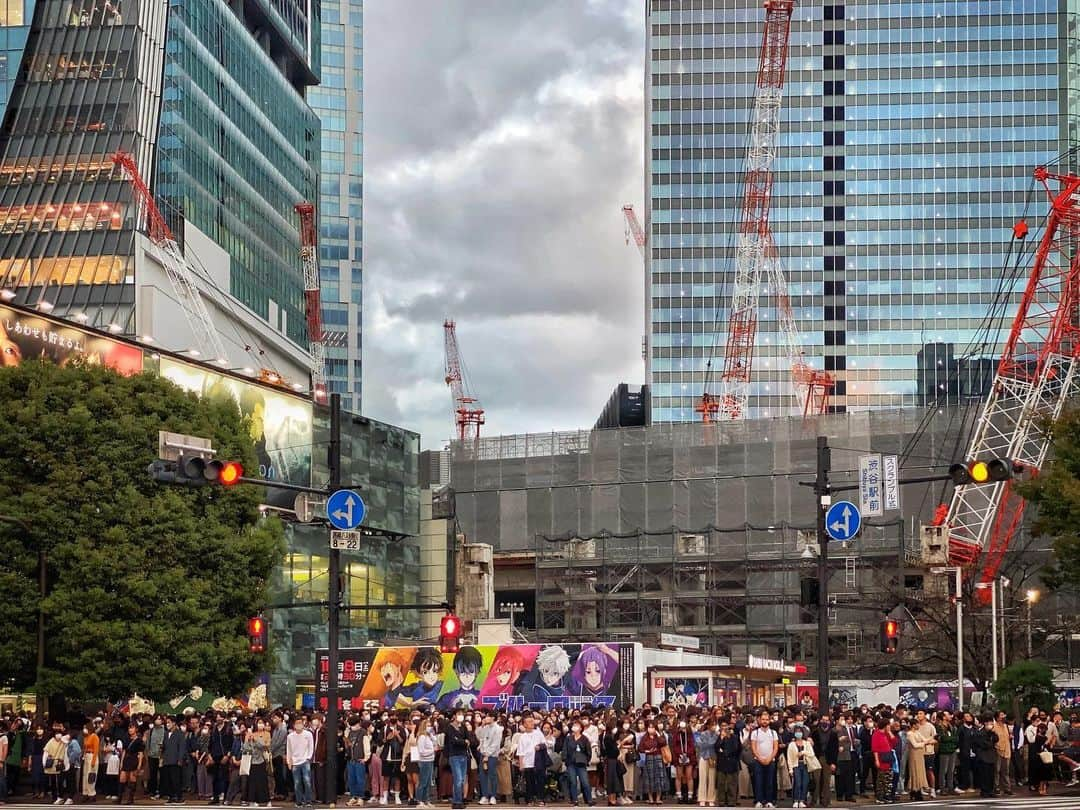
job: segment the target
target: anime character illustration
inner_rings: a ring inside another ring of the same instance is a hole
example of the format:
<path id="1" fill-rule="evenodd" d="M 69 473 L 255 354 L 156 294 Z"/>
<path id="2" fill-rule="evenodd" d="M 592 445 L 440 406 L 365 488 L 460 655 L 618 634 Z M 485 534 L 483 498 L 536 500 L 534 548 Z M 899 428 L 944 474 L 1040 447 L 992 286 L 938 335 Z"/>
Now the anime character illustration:
<path id="1" fill-rule="evenodd" d="M 531 663 L 531 658 L 535 653 L 535 647 L 526 647 L 504 646 L 499 648 L 491 665 L 484 685 L 480 692 L 482 706 L 507 708 L 508 698 L 515 694 L 523 673 Z"/>
<path id="2" fill-rule="evenodd" d="M 403 686 L 408 667 L 405 659 L 397 650 L 389 650 L 378 670 L 381 679 L 387 690 L 382 699 L 381 704 L 382 708 L 393 708 L 407 689 Z"/>
<path id="3" fill-rule="evenodd" d="M 459 688 L 447 693 L 440 698 L 437 705 L 440 710 L 450 710 L 460 708 L 469 709 L 479 705 L 479 699 L 480 691 L 476 687 L 483 664 L 481 653 L 474 646 L 464 646 L 456 654 L 453 661 L 452 668 L 459 682 Z"/>
<path id="4" fill-rule="evenodd" d="M 433 647 L 420 648 L 412 661 L 411 670 L 419 679 L 402 690 L 396 705 L 411 708 L 435 705 L 443 686 L 441 677 L 443 666 L 442 656 L 439 650 Z"/>
<path id="5" fill-rule="evenodd" d="M 523 683 L 522 694 L 528 704 L 549 708 L 552 706 L 550 698 L 562 698 L 568 694 L 566 677 L 571 667 L 569 656 L 561 645 L 548 645 L 543 648 L 537 656 L 534 667 L 527 680 Z"/>
<path id="6" fill-rule="evenodd" d="M 607 644 L 585 645 L 571 671 L 572 694 L 590 697 L 607 695 L 617 672 L 619 664 L 618 653 Z"/>

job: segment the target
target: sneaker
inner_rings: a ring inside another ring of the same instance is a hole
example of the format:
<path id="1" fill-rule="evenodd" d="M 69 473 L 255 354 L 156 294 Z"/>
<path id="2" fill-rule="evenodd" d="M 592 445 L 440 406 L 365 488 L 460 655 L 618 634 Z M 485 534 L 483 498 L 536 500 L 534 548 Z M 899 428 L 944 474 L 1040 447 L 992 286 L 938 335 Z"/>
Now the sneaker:
<path id="1" fill-rule="evenodd" d="M 764 805 L 760 802 L 756 802 L 754 805 L 755 808 L 762 808 L 763 806 Z"/>
<path id="2" fill-rule="evenodd" d="M 494 806 L 497 804 L 497 800 L 495 797 L 491 797 L 489 801 L 489 805 Z M 429 807 L 431 806 L 433 805 L 429 805 Z"/>
<path id="3" fill-rule="evenodd" d="M 488 798 L 486 797 L 481 797 L 480 801 L 479 799 L 479 804 L 483 805 L 487 805 L 488 803 Z"/>
<path id="4" fill-rule="evenodd" d="M 63 799 L 59 798 L 58 798 L 54 800 L 52 804 L 55 805 L 59 805 L 63 804 Z"/>
<path id="5" fill-rule="evenodd" d="M 72 798 L 68 798 L 64 803 L 66 805 L 73 805 L 74 803 L 73 799 Z"/>
<path id="6" fill-rule="evenodd" d="M 953 792 L 956 794 L 963 794 L 964 790 L 960 788 L 956 787 Z"/>

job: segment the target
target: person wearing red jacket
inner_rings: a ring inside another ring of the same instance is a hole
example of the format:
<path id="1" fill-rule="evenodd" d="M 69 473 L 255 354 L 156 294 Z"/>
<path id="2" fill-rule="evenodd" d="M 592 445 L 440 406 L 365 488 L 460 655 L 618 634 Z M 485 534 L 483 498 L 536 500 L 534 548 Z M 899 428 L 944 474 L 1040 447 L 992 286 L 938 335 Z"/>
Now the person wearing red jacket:
<path id="1" fill-rule="evenodd" d="M 887 802 L 890 798 L 894 776 L 894 755 L 893 741 L 889 731 L 889 720 L 881 717 L 877 722 L 871 740 L 871 750 L 874 760 L 876 774 L 875 789 L 875 799 L 878 804 Z"/>
<path id="2" fill-rule="evenodd" d="M 694 772 L 697 759 L 693 733 L 684 717 L 682 717 L 675 728 L 671 730 L 671 741 L 672 763 L 675 767 L 675 792 L 681 804 L 694 804 L 694 787 L 696 783 Z"/>

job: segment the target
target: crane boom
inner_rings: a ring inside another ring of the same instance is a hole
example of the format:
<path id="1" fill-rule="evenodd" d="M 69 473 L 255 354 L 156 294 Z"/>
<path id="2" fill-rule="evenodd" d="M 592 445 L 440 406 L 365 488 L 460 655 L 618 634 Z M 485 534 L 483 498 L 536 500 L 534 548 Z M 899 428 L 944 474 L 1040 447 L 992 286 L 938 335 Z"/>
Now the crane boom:
<path id="1" fill-rule="evenodd" d="M 157 259 L 165 270 L 197 345 L 194 349 L 208 361 L 223 364 L 228 363 L 226 350 L 214 325 L 195 281 L 195 276 L 169 227 L 160 212 L 153 197 L 141 176 L 133 156 L 123 151 L 117 151 L 112 158 L 113 162 L 123 170 L 131 184 L 135 200 L 145 215 L 147 236 L 155 249 Z"/>
<path id="2" fill-rule="evenodd" d="M 300 234 L 301 238 L 300 255 L 304 278 L 305 313 L 309 342 L 311 382 L 313 395 L 316 402 L 325 403 L 326 397 L 325 360 L 326 360 L 325 339 L 321 315 L 321 287 L 318 263 L 317 232 L 315 224 L 315 206 L 309 202 L 301 202 L 294 206 L 301 223 Z"/>
<path id="3" fill-rule="evenodd" d="M 1001 357 L 991 390 L 977 423 L 965 459 L 999 457 L 1019 462 L 1037 472 L 1043 466 L 1051 443 L 1047 426 L 1059 416 L 1067 400 L 1079 393 L 1077 357 L 1080 353 L 1080 327 L 1075 318 L 1080 299 L 1080 199 L 1080 177 L 1070 174 L 1054 174 L 1041 167 L 1034 173 L 1049 197 L 1051 207 L 1028 282 Z M 993 582 L 1023 514 L 1024 502 L 1008 481 L 979 485 L 957 486 L 954 490 L 947 516 L 950 562 L 959 565 L 972 565 L 985 548 L 981 582 Z M 1017 235 L 1027 230 L 1018 226 Z"/>
<path id="4" fill-rule="evenodd" d="M 456 335 L 456 322 L 448 319 L 444 321 L 445 381 L 450 388 L 452 399 L 452 408 L 459 441 L 464 442 L 467 438 L 478 439 L 480 434 L 480 426 L 485 423 L 484 410 L 472 393 L 465 377 Z"/>
<path id="5" fill-rule="evenodd" d="M 626 230 L 625 235 L 628 243 L 631 237 L 641 253 L 643 259 L 645 258 L 645 254 L 647 239 L 645 232 L 640 222 L 632 205 L 628 204 L 622 207 L 622 209 L 626 223 Z"/>

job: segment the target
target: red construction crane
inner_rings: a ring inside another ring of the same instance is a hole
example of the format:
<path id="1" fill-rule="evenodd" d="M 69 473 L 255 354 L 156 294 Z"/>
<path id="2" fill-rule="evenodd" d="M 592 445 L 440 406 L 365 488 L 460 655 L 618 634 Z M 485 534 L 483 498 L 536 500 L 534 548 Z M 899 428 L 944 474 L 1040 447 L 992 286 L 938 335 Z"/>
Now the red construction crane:
<path id="1" fill-rule="evenodd" d="M 639 249 L 643 258 L 645 257 L 647 239 L 645 231 L 644 231 L 632 205 L 628 204 L 622 207 L 626 225 L 624 236 L 628 245 L 631 237 Z"/>
<path id="2" fill-rule="evenodd" d="M 765 0 L 765 20 L 752 115 L 750 147 L 747 155 L 740 223 L 738 227 L 735 261 L 736 269 L 719 397 L 708 390 L 712 371 L 712 359 L 707 362 L 704 390 L 696 409 L 706 423 L 717 419 L 736 420 L 746 416 L 758 320 L 758 302 L 762 284 L 770 285 L 776 297 L 779 314 L 779 333 L 786 350 L 797 395 L 804 399 L 804 414 L 825 412 L 833 382 L 831 375 L 808 366 L 801 345 L 799 331 L 791 309 L 785 276 L 773 239 L 769 220 L 789 45 L 791 18 L 797 0 Z"/>
<path id="3" fill-rule="evenodd" d="M 195 276 L 175 238 L 160 212 L 150 191 L 141 176 L 134 158 L 130 153 L 119 151 L 112 156 L 113 163 L 122 169 L 131 184 L 135 201 L 145 215 L 147 235 L 156 251 L 157 257 L 171 283 L 178 302 L 187 320 L 196 344 L 188 353 L 201 356 L 207 361 L 223 365 L 228 365 L 227 353 L 219 334 L 212 321 L 195 280 Z"/>
<path id="4" fill-rule="evenodd" d="M 322 404 L 326 402 L 327 394 L 325 375 L 325 337 L 322 324 L 320 285 L 317 244 L 317 230 L 315 222 L 315 206 L 309 202 L 301 202 L 293 206 L 301 222 L 300 233 L 301 241 L 300 256 L 304 276 L 305 315 L 307 324 L 311 362 L 311 382 L 314 401 Z"/>
<path id="5" fill-rule="evenodd" d="M 445 382 L 451 388 L 452 406 L 459 441 L 465 442 L 466 438 L 478 439 L 480 434 L 480 426 L 485 423 L 484 410 L 473 395 L 464 371 L 456 336 L 456 325 L 454 320 L 445 320 L 444 325 L 445 367 Z"/>
<path id="6" fill-rule="evenodd" d="M 1050 446 L 1049 425 L 1059 416 L 1066 401 L 1080 392 L 1078 357 L 1080 353 L 1080 325 L 1075 317 L 1080 300 L 1080 178 L 1072 174 L 1055 174 L 1040 166 L 1033 175 L 1047 192 L 1051 207 L 1028 282 L 1001 357 L 991 389 L 964 460 L 999 458 L 1014 461 L 1035 472 L 1042 468 Z M 948 528 L 950 563 L 969 567 L 986 551 L 980 581 L 992 584 L 1022 518 L 1025 502 L 1015 491 L 1011 479 L 987 484 L 956 486 L 945 521 Z M 1027 233 L 1026 222 L 1018 222 L 1013 231 L 1018 240 Z M 989 600 L 990 588 L 976 589 L 978 597 Z"/>

